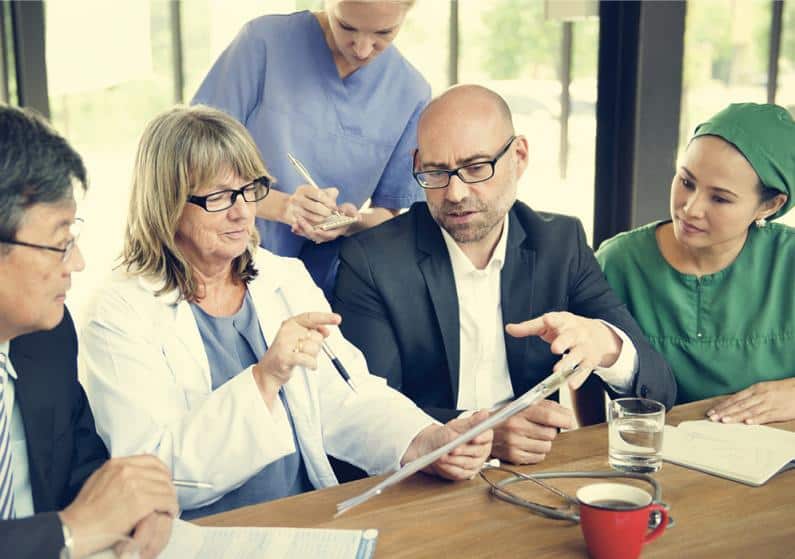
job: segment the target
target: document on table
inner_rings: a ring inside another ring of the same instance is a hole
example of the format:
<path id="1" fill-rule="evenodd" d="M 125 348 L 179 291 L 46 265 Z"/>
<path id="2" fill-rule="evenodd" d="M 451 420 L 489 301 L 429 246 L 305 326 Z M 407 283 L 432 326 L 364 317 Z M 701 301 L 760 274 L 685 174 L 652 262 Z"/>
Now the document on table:
<path id="1" fill-rule="evenodd" d="M 228 528 L 202 527 L 179 520 L 175 520 L 169 544 L 159 557 L 163 559 L 248 559 L 266 559 L 312 557 L 322 557 L 326 559 L 368 559 L 374 555 L 378 531 L 373 529 L 358 530 L 292 528 L 246 528 L 240 527 Z"/>
<path id="2" fill-rule="evenodd" d="M 666 461 L 757 487 L 763 484 L 780 471 L 795 467 L 795 432 L 759 425 L 723 424 L 705 420 L 683 422 L 677 427 L 665 425 L 663 441 L 663 457 Z"/>

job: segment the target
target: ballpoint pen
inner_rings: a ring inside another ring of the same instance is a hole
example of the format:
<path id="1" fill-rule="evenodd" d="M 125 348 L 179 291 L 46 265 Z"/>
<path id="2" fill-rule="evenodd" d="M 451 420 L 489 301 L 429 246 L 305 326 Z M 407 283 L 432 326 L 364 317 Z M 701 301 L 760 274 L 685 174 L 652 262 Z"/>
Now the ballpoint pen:
<path id="1" fill-rule="evenodd" d="M 325 221 L 317 225 L 317 229 L 326 230 L 333 229 L 347 225 L 356 221 L 355 217 L 348 216 L 335 210 Z M 312 186 L 320 190 L 320 188 L 300 161 L 288 152 L 287 157 L 290 162 L 307 182 Z"/>
<path id="2" fill-rule="evenodd" d="M 173 486 L 186 488 L 209 489 L 213 489 L 213 485 L 209 483 L 197 481 L 177 479 L 172 479 Z"/>
<path id="3" fill-rule="evenodd" d="M 351 377 L 339 359 L 327 343 L 323 340 L 321 346 L 325 354 L 330 360 L 341 376 L 352 390 L 357 393 L 357 391 Z"/>
<path id="4" fill-rule="evenodd" d="M 321 348 L 332 363 L 342 378 L 355 393 L 358 392 L 354 384 L 350 375 L 340 360 L 336 355 L 327 342 L 324 339 L 321 343 Z M 289 314 L 292 314 L 291 307 L 283 291 L 279 290 L 280 294 Z"/>

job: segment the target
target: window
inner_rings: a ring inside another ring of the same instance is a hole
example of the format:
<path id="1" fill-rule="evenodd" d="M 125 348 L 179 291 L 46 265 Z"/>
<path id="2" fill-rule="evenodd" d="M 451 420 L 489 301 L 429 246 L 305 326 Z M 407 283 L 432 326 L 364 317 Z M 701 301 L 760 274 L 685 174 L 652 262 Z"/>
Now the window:
<path id="1" fill-rule="evenodd" d="M 771 17 L 771 2 L 739 0 L 689 0 L 687 4 L 683 69 L 683 83 L 680 125 L 680 146 L 684 147 L 696 126 L 732 102 L 766 102 L 767 66 Z"/>
<path id="2" fill-rule="evenodd" d="M 505 98 L 512 110 L 516 132 L 526 136 L 530 145 L 530 163 L 519 185 L 519 198 L 535 209 L 575 215 L 582 221 L 589 239 L 593 231 L 598 34 L 599 24 L 597 19 L 582 20 L 571 23 L 573 43 L 570 53 L 571 59 L 570 109 L 567 138 L 562 142 L 562 72 L 564 22 L 545 18 L 545 3 L 532 0 L 498 0 L 493 2 L 464 1 L 460 3 L 460 81 L 481 84 L 495 90 Z"/>

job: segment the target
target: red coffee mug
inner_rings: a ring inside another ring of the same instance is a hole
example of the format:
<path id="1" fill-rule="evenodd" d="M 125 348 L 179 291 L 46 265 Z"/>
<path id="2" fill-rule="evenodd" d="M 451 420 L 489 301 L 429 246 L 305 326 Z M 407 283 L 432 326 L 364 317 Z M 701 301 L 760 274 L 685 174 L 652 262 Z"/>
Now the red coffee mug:
<path id="1" fill-rule="evenodd" d="M 652 541 L 662 535 L 668 522 L 668 514 L 663 506 L 653 503 L 651 495 L 642 489 L 629 485 L 617 483 L 598 483 L 585 486 L 577 491 L 576 496 L 580 506 L 580 524 L 590 556 L 594 559 L 637 559 L 644 544 Z M 648 532 L 649 517 L 655 510 L 661 513 L 661 522 L 654 530 Z"/>

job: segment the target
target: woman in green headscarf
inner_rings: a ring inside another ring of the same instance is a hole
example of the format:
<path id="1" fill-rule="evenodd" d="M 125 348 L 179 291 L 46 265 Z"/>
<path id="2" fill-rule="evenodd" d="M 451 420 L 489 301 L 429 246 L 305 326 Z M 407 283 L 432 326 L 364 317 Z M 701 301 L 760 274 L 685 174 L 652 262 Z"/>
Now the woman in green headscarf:
<path id="1" fill-rule="evenodd" d="M 653 345 L 668 359 L 678 383 L 678 403 L 729 394 L 707 413 L 713 421 L 759 423 L 795 419 L 795 229 L 767 221 L 782 216 L 793 204 L 792 190 L 795 185 L 795 122 L 786 110 L 773 104 L 733 104 L 696 128 L 671 183 L 670 206 L 671 220 L 649 224 L 604 241 L 596 255 L 612 288 L 626 303 Z"/>

